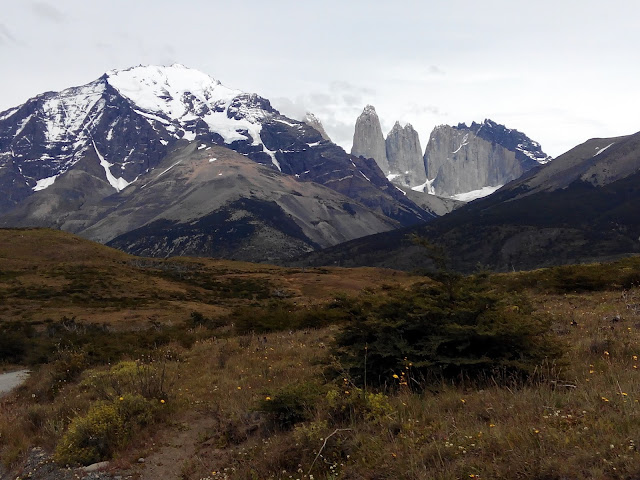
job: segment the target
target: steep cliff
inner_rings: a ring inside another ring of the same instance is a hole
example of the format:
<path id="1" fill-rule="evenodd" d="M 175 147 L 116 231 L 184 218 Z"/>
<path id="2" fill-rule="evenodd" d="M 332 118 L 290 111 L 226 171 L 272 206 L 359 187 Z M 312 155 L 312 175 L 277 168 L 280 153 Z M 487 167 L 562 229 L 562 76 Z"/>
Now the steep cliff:
<path id="1" fill-rule="evenodd" d="M 409 123 L 403 128 L 398 121 L 394 126 L 387 136 L 385 143 L 390 175 L 388 178 L 395 183 L 405 186 L 412 187 L 423 185 L 426 181 L 426 175 L 418 133 Z"/>
<path id="2" fill-rule="evenodd" d="M 538 144 L 516 130 L 511 130 L 490 120 L 486 120 L 481 124 L 473 123 L 471 127 L 461 124 L 456 127 L 442 125 L 435 128 L 432 132 L 424 154 L 424 163 L 427 175 L 432 181 L 433 192 L 438 195 L 449 196 L 481 189 L 491 186 L 497 187 L 517 178 L 530 169 L 542 163 L 546 163 L 550 159 L 541 150 Z"/>
<path id="3" fill-rule="evenodd" d="M 351 155 L 360 156 L 367 158 L 373 158 L 385 175 L 389 175 L 389 164 L 386 153 L 386 146 L 379 119 L 373 106 L 367 105 L 362 113 L 358 118 L 356 122 Z"/>

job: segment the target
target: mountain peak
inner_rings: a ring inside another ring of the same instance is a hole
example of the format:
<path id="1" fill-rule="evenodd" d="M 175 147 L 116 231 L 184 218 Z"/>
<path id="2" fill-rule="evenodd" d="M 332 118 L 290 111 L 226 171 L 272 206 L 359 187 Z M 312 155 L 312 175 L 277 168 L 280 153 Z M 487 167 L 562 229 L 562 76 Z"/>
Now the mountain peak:
<path id="1" fill-rule="evenodd" d="M 389 166 L 386 154 L 386 146 L 379 119 L 373 106 L 368 104 L 356 121 L 351 154 L 357 156 L 374 159 L 384 174 L 388 176 L 389 170 Z"/>
<path id="2" fill-rule="evenodd" d="M 361 115 L 362 116 L 376 116 L 377 118 L 377 114 L 374 106 L 369 104 L 367 105 L 366 105 Z"/>
<path id="3" fill-rule="evenodd" d="M 305 123 L 316 129 L 326 141 L 331 141 L 321 122 L 318 117 L 311 112 L 306 112 L 306 113 L 302 120 Z"/>
<path id="4" fill-rule="evenodd" d="M 138 66 L 123 70 L 113 70 L 106 73 L 106 81 L 122 95 L 144 110 L 155 113 L 163 113 L 172 119 L 181 118 L 186 112 L 185 100 L 189 98 L 205 104 L 216 103 L 226 103 L 243 92 L 223 86 L 219 81 L 197 70 L 188 68 L 179 64 L 168 66 Z"/>

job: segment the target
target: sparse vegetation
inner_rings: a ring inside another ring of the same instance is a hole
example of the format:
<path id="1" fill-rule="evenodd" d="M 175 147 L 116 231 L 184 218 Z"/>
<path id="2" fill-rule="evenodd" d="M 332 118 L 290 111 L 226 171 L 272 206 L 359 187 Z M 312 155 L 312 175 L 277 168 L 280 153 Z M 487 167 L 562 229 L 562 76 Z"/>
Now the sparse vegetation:
<path id="1" fill-rule="evenodd" d="M 102 264 L 82 272 L 111 270 L 93 294 L 111 290 L 109 298 L 131 297 L 132 303 L 66 303 L 64 296 L 19 298 L 6 286 L 19 281 L 26 290 L 39 283 L 46 292 L 66 287 L 69 278 L 49 276 L 45 251 L 36 271 L 13 255 L 0 277 L 5 302 L 0 308 L 1 338 L 16 338 L 15 348 L 2 350 L 4 363 L 33 365 L 33 374 L 23 386 L 0 401 L 0 455 L 5 466 L 19 466 L 30 446 L 41 445 L 63 466 L 116 458 L 116 467 L 136 473 L 138 457 L 161 458 L 168 447 L 183 453 L 182 462 L 166 462 L 167 475 L 190 479 L 449 479 L 472 478 L 522 479 L 635 478 L 639 477 L 640 376 L 640 289 L 635 284 L 636 259 L 600 266 L 584 266 L 495 275 L 484 273 L 451 281 L 375 270 L 300 270 L 181 259 L 182 280 L 156 274 L 174 261 L 156 260 L 138 264 L 116 252 L 85 255 L 76 243 L 74 257 Z M 264 298 L 241 289 L 219 294 L 188 281 L 191 261 L 198 272 L 208 271 L 224 284 L 226 275 L 255 277 L 268 287 Z M 125 317 L 148 311 L 157 300 L 170 314 L 127 324 Z M 70 259 L 57 259 L 55 268 L 65 272 Z M 108 309 L 111 321 L 90 321 L 103 314 Z M 137 296 L 150 298 L 150 302 L 136 302 Z M 50 320 L 34 314 L 42 309 Z"/>

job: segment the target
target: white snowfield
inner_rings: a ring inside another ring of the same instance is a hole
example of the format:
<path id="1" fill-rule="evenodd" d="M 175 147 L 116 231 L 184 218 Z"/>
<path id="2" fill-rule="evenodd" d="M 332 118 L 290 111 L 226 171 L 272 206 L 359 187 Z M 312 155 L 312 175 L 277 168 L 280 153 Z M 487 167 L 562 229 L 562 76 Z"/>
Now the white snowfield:
<path id="1" fill-rule="evenodd" d="M 467 202 L 481 198 L 489 195 L 493 193 L 503 186 L 501 185 L 497 186 L 488 186 L 480 189 L 451 196 L 452 199 Z"/>
<path id="2" fill-rule="evenodd" d="M 252 145 L 263 145 L 263 151 L 271 157 L 274 165 L 280 170 L 275 154 L 265 147 L 260 137 L 262 126 L 260 122 L 268 117 L 268 112 L 258 108 L 252 108 L 246 105 L 240 105 L 239 109 L 243 119 L 228 118 L 227 112 L 236 97 L 245 94 L 241 91 L 229 88 L 206 74 L 179 64 L 175 64 L 168 67 L 150 66 L 141 66 L 121 71 L 115 70 L 107 73 L 107 82 L 132 103 L 146 113 L 174 124 L 178 124 L 183 130 L 184 138 L 195 139 L 195 133 L 187 123 L 202 118 L 209 127 L 210 131 L 220 134 L 227 144 L 240 140 L 252 140 Z"/>

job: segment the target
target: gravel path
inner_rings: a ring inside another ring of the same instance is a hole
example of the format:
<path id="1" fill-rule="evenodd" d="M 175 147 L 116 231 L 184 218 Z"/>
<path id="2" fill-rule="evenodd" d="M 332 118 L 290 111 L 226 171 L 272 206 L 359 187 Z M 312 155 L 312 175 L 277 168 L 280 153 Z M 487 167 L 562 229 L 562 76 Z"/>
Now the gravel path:
<path id="1" fill-rule="evenodd" d="M 29 370 L 21 370 L 17 371 L 0 374 L 0 397 L 2 397 L 21 384 L 28 378 L 29 374 Z"/>

